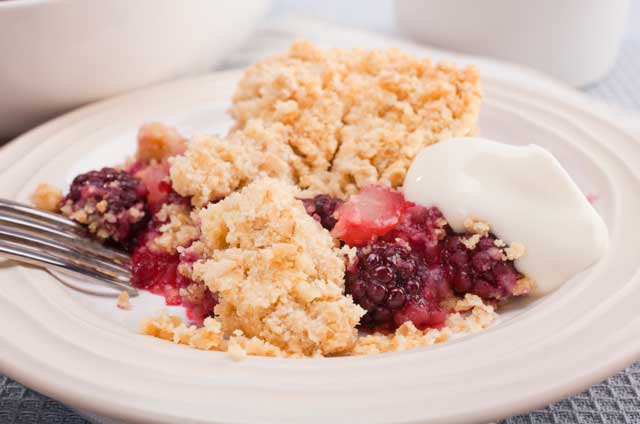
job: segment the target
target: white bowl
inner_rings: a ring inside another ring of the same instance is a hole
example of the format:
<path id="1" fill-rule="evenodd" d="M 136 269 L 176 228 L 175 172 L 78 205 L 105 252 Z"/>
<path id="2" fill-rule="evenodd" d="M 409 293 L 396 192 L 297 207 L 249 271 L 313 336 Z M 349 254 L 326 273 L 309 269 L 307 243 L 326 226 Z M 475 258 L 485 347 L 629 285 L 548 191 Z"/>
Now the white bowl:
<path id="1" fill-rule="evenodd" d="M 94 100 L 160 81 L 209 70 L 249 35 L 256 22 L 268 9 L 271 0 L 236 0 L 232 1 L 194 0 L 9 0 L 0 2 L 0 140 L 5 139 L 63 111 Z"/>
<path id="2" fill-rule="evenodd" d="M 583 86 L 594 82 L 605 76 L 612 66 L 624 32 L 630 0 L 400 0 L 396 0 L 396 11 L 398 23 L 402 32 L 424 43 L 457 51 L 503 59 L 533 67 L 576 86 Z"/>

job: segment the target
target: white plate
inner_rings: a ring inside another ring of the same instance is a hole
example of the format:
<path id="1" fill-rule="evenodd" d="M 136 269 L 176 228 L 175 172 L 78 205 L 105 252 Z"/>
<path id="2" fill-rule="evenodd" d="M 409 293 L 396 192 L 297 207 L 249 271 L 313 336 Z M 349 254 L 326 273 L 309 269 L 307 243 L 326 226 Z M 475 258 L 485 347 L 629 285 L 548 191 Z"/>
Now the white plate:
<path id="1" fill-rule="evenodd" d="M 78 408 L 104 416 L 134 422 L 172 423 L 289 422 L 478 422 L 492 420 L 539 407 L 579 391 L 640 359 L 640 282 L 637 273 L 640 262 L 640 234 L 635 225 L 640 212 L 640 179 L 632 164 L 640 164 L 640 144 L 610 121 L 592 113 L 579 97 L 558 87 L 555 91 L 528 90 L 512 81 L 484 75 L 486 98 L 481 117 L 481 132 L 486 137 L 519 144 L 537 143 L 554 152 L 586 193 L 600 196 L 596 206 L 609 227 L 612 247 L 605 259 L 552 294 L 537 301 L 511 305 L 498 324 L 478 334 L 429 348 L 376 356 L 296 360 L 255 357 L 235 363 L 220 353 L 194 350 L 135 334 L 138 319 L 162 308 L 162 302 L 151 294 L 135 300 L 133 312 L 118 311 L 113 298 L 88 294 L 63 285 L 44 271 L 0 262 L 0 371 L 43 393 Z M 32 131 L 0 151 L 0 195 L 25 201 L 37 183 L 44 180 L 63 187 L 78 172 L 116 162 L 133 151 L 135 131 L 142 121 L 159 120 L 173 124 L 186 133 L 226 129 L 230 122 L 224 113 L 239 73 L 227 72 L 160 86 L 86 107 Z M 563 234 L 549 234 L 549 243 Z"/>

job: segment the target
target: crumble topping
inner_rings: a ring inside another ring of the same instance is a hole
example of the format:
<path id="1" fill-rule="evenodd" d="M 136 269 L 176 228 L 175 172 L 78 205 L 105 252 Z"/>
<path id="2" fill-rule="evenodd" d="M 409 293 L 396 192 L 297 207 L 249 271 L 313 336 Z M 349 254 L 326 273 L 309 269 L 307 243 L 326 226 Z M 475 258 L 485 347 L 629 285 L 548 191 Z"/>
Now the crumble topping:
<path id="1" fill-rule="evenodd" d="M 194 240 L 199 239 L 199 229 L 193 221 L 191 217 L 191 211 L 188 207 L 177 204 L 169 203 L 163 205 L 160 211 L 156 214 L 156 218 L 161 222 L 165 222 L 158 229 L 160 234 L 151 241 L 151 248 L 168 252 L 172 252 L 177 251 L 179 247 L 187 246 Z"/>
<path id="2" fill-rule="evenodd" d="M 528 277 L 524 276 L 517 281 L 515 287 L 513 291 L 514 295 L 518 296 L 519 295 L 523 295 L 532 292 L 535 287 L 535 281 Z"/>
<path id="3" fill-rule="evenodd" d="M 31 197 L 31 200 L 35 207 L 44 211 L 53 212 L 59 212 L 64 197 L 60 189 L 52 185 L 46 183 L 42 183 L 37 186 Z"/>
<path id="4" fill-rule="evenodd" d="M 477 70 L 472 67 L 460 69 L 450 64 L 433 64 L 427 59 L 419 59 L 395 49 L 370 51 L 333 49 L 322 50 L 307 42 L 300 41 L 293 44 L 288 53 L 266 59 L 247 69 L 235 92 L 231 114 L 236 120 L 236 128 L 243 128 L 254 118 L 281 123 L 289 129 L 287 142 L 300 158 L 305 168 L 300 175 L 298 185 L 341 197 L 354 193 L 365 185 L 379 183 L 396 187 L 401 185 L 410 163 L 421 148 L 447 138 L 470 135 L 475 132 L 481 95 Z"/>
<path id="5" fill-rule="evenodd" d="M 137 137 L 138 143 L 138 148 L 136 154 L 136 159 L 142 161 L 161 161 L 172 156 L 183 153 L 187 145 L 186 139 L 179 134 L 176 129 L 167 126 L 158 122 L 152 122 L 142 125 L 139 129 Z"/>
<path id="6" fill-rule="evenodd" d="M 130 299 L 129 294 L 125 291 L 121 291 L 118 297 L 117 302 L 117 307 L 124 310 L 129 310 L 131 306 L 130 305 Z"/>
<path id="7" fill-rule="evenodd" d="M 491 226 L 486 222 L 474 217 L 467 217 L 464 222 L 464 226 L 467 231 L 472 234 L 476 234 L 481 236 L 485 236 L 489 234 L 491 230 Z"/>
<path id="8" fill-rule="evenodd" d="M 526 252 L 525 246 L 522 244 L 517 242 L 513 242 L 509 247 L 507 247 L 504 249 L 506 256 L 508 260 L 515 260 L 523 256 Z"/>
<path id="9" fill-rule="evenodd" d="M 210 290 L 218 294 L 220 303 L 214 308 L 226 335 L 240 329 L 249 338 L 256 337 L 292 355 L 311 355 L 317 352 L 326 355 L 346 352 L 354 345 L 357 334 L 355 327 L 364 311 L 352 301 L 351 296 L 343 296 L 346 249 L 337 248 L 337 243 L 321 225 L 306 213 L 295 187 L 274 179 L 263 178 L 215 204 L 211 204 L 200 212 L 201 238 L 208 259 L 193 263 L 193 279 L 204 281 Z"/>
<path id="10" fill-rule="evenodd" d="M 223 197 L 249 181 L 255 174 L 255 170 L 245 147 L 231 140 L 224 140 L 215 136 L 196 136 L 191 141 L 184 155 L 174 157 L 170 159 L 170 173 L 172 185 L 175 191 L 184 196 L 192 196 L 192 203 L 196 206 L 204 206 L 210 201 L 214 201 Z"/>
<path id="11" fill-rule="evenodd" d="M 476 247 L 479 242 L 481 238 L 481 234 L 472 234 L 472 235 L 466 238 L 461 239 L 461 243 L 463 243 L 467 249 L 472 250 Z"/>
<path id="12" fill-rule="evenodd" d="M 286 142 L 288 129 L 279 123 L 266 125 L 261 120 L 252 120 L 242 129 L 225 138 L 210 136 L 199 136 L 194 138 L 188 147 L 185 155 L 175 157 L 170 160 L 171 166 L 170 174 L 173 187 L 182 196 L 192 196 L 192 203 L 200 208 L 211 201 L 216 201 L 241 188 L 257 178 L 265 176 L 275 177 L 291 183 L 297 182 L 297 176 L 302 170 L 298 156 Z"/>
<path id="13" fill-rule="evenodd" d="M 287 54 L 273 57 L 250 67 L 239 84 L 231 111 L 236 121 L 236 129 L 227 137 L 196 137 L 190 144 L 185 155 L 171 158 L 171 177 L 175 191 L 184 196 L 192 196 L 193 205 L 201 207 L 210 201 L 215 201 L 263 176 L 277 177 L 296 184 L 312 193 L 325 193 L 344 198 L 367 184 L 380 183 L 396 187 L 401 185 L 410 163 L 421 148 L 447 138 L 469 135 L 475 132 L 480 99 L 479 78 L 475 68 L 460 69 L 448 64 L 432 65 L 427 59 L 421 60 L 395 50 L 365 51 L 336 49 L 323 51 L 309 43 L 299 42 L 293 45 Z"/>
<path id="14" fill-rule="evenodd" d="M 287 356 L 281 349 L 255 336 L 250 338 L 244 336 L 241 330 L 236 330 L 230 338 L 229 338 L 227 346 L 227 354 L 231 359 L 238 360 L 242 360 L 248 355 L 274 357 L 282 357 Z"/>
<path id="15" fill-rule="evenodd" d="M 145 319 L 141 324 L 141 333 L 202 350 L 225 351 L 230 358 L 237 360 L 245 359 L 247 355 L 278 357 L 287 356 L 278 348 L 256 337 L 247 338 L 240 329 L 235 331 L 226 339 L 219 319 L 209 317 L 204 320 L 202 327 L 190 326 L 185 325 L 179 317 L 164 314 L 154 318 Z"/>
<path id="16" fill-rule="evenodd" d="M 181 340 L 178 336 L 174 340 L 174 336 L 178 327 L 183 324 L 181 318 L 177 316 L 163 314 L 156 317 L 142 319 L 140 326 L 140 332 L 143 334 L 166 340 L 173 341 L 177 343 Z M 195 326 L 193 326 L 194 330 Z"/>

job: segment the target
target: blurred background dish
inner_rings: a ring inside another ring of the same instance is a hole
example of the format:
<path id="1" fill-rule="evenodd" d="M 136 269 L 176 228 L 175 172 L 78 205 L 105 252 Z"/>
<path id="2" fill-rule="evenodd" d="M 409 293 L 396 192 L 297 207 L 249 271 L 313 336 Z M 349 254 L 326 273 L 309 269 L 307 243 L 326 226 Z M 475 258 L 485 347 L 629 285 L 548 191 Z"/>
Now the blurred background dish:
<path id="1" fill-rule="evenodd" d="M 442 0 L 396 0 L 396 14 L 400 31 L 421 42 L 450 50 L 502 59 L 529 66 L 545 72 L 574 86 L 583 86 L 596 82 L 606 75 L 613 64 L 624 33 L 630 0 Z"/>
<path id="2" fill-rule="evenodd" d="M 270 0 L 242 0 L 226 1 L 204 0 L 7 0 L 0 3 L 0 140 L 6 139 L 66 110 L 88 102 L 161 81 L 206 71 L 212 68 L 246 39 L 258 21 L 269 10 Z"/>

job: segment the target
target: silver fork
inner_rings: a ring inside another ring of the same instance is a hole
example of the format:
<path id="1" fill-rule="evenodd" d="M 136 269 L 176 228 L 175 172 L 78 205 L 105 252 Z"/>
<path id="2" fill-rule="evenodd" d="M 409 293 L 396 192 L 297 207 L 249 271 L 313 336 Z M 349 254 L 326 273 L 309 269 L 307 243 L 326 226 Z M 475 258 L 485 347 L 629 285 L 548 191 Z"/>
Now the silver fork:
<path id="1" fill-rule="evenodd" d="M 60 215 L 46 212 L 9 200 L 0 198 L 0 256 L 20 262 L 50 269 L 68 271 L 90 277 L 101 285 L 124 290 L 135 297 L 138 293 L 131 285 L 130 259 L 127 254 L 107 247 L 90 238 L 85 228 L 79 224 Z"/>

